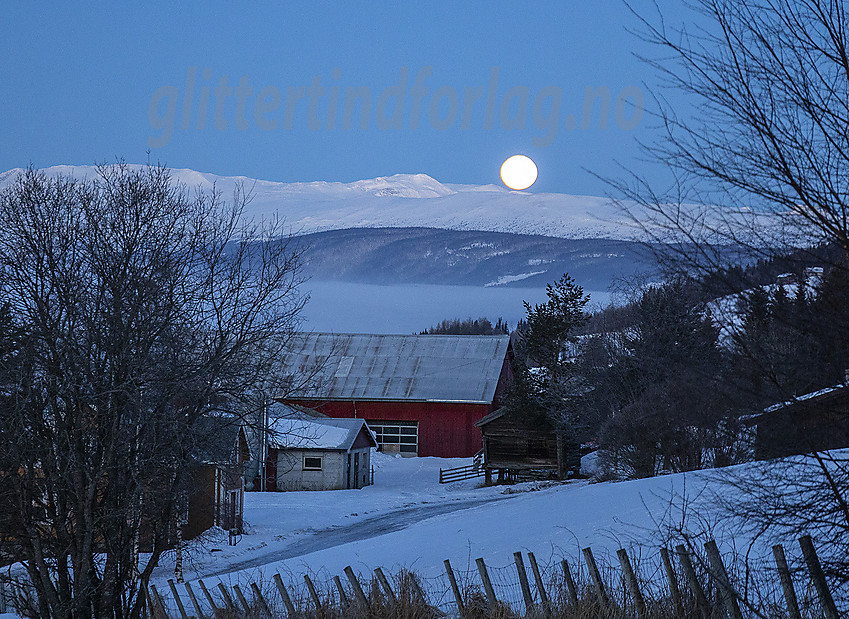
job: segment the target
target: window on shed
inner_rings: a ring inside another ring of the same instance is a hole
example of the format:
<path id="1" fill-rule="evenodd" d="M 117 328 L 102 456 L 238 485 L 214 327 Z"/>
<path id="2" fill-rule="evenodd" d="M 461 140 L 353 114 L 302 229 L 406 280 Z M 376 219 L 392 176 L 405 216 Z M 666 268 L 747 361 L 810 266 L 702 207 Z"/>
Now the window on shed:
<path id="1" fill-rule="evenodd" d="M 319 471 L 322 470 L 323 458 L 319 456 L 304 456 L 303 461 L 303 470 Z"/>

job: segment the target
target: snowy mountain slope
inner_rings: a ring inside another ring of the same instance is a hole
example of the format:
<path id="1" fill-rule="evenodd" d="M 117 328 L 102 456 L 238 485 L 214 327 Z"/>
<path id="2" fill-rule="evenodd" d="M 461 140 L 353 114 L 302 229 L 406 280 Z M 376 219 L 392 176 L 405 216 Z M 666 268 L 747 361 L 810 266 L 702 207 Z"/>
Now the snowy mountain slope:
<path id="1" fill-rule="evenodd" d="M 424 174 L 400 174 L 348 183 L 323 181 L 288 183 L 252 179 L 239 176 L 223 176 L 186 169 L 173 169 L 173 178 L 189 187 L 209 190 L 214 186 L 228 199 L 239 182 L 252 190 L 253 199 L 246 212 L 250 216 L 282 215 L 295 232 L 304 233 L 351 228 L 394 227 L 426 227 L 456 230 L 481 230 L 543 235 L 566 238 L 595 238 L 632 239 L 637 231 L 635 224 L 606 198 L 547 193 L 517 192 L 493 185 L 459 185 L 443 184 Z M 62 174 L 82 178 L 92 178 L 97 174 L 94 166 L 55 166 L 44 170 L 49 174 Z M 0 189 L 12 182 L 21 169 L 17 168 L 0 174 Z"/>
<path id="2" fill-rule="evenodd" d="M 457 286 L 539 288 L 568 272 L 586 289 L 607 290 L 613 280 L 638 273 L 649 274 L 656 270 L 656 264 L 643 245 L 629 241 L 602 239 L 569 239 L 494 232 L 444 230 L 429 228 L 361 228 L 320 232 L 301 236 L 297 240 L 304 248 L 305 273 L 314 280 L 358 282 L 372 284 L 436 284 Z"/>

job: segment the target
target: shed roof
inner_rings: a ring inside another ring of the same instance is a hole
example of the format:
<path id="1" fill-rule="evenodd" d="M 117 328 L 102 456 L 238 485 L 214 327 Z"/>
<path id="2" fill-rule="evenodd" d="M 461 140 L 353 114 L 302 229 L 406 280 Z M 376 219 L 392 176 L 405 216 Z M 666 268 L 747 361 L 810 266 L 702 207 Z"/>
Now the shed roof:
<path id="1" fill-rule="evenodd" d="M 315 375 L 309 386 L 286 396 L 292 399 L 349 400 L 400 400 L 485 403 L 492 403 L 509 344 L 509 336 L 435 335 L 395 335 L 311 333 L 295 335 L 285 367 L 285 372 L 299 376 Z"/>
<path id="2" fill-rule="evenodd" d="M 283 449 L 347 450 L 351 448 L 361 431 L 365 431 L 374 448 L 378 446 L 373 434 L 363 419 L 359 418 L 317 418 L 313 419 L 299 418 L 278 418 L 269 420 L 269 447 Z"/>
<path id="3" fill-rule="evenodd" d="M 762 412 L 740 417 L 745 421 L 755 424 L 766 416 L 773 413 L 777 413 L 782 410 L 791 409 L 798 405 L 802 405 L 820 400 L 831 399 L 849 393 L 847 389 L 847 384 L 838 384 L 799 396 L 796 396 L 792 399 L 776 403 L 766 408 Z"/>
<path id="4" fill-rule="evenodd" d="M 504 407 L 501 407 L 486 415 L 482 418 L 473 424 L 477 427 L 482 427 L 504 416 L 508 411 L 508 409 Z"/>

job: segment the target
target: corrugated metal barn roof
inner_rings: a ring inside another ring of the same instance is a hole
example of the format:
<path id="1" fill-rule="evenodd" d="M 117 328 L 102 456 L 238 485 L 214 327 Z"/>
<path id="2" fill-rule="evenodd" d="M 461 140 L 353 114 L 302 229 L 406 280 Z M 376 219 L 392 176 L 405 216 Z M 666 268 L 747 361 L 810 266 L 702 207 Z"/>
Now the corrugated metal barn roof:
<path id="1" fill-rule="evenodd" d="M 396 335 L 311 333 L 295 335 L 286 365 L 286 372 L 300 378 L 316 374 L 309 386 L 287 396 L 293 399 L 355 400 L 400 400 L 462 402 L 492 402 L 509 343 L 509 336 Z"/>

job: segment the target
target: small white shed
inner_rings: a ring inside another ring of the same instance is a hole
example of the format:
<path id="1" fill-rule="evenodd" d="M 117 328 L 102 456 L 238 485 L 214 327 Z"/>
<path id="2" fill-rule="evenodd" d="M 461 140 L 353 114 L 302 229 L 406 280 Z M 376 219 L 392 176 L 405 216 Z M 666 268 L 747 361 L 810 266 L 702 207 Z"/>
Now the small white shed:
<path id="1" fill-rule="evenodd" d="M 371 451 L 378 446 L 375 437 L 364 419 L 328 418 L 296 419 L 278 418 L 269 422 L 269 462 L 270 466 L 269 477 L 276 480 L 275 489 L 287 491 L 298 490 L 323 490 L 358 489 L 371 484 Z"/>

